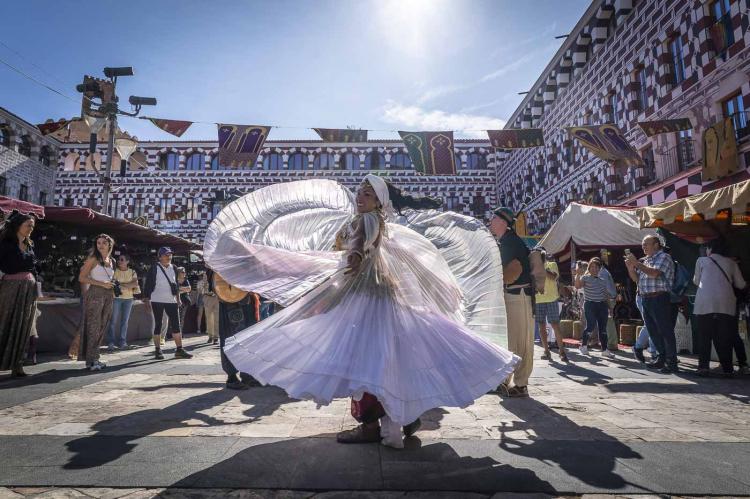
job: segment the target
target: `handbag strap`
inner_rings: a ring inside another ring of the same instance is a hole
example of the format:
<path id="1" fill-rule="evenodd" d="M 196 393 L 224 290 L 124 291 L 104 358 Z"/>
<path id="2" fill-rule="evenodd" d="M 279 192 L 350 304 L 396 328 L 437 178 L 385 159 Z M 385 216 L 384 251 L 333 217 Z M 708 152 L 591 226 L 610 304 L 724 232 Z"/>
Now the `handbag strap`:
<path id="1" fill-rule="evenodd" d="M 176 286 L 176 282 L 174 283 L 169 279 L 164 269 L 160 263 L 157 263 L 157 265 L 164 275 L 167 280 L 170 284 L 175 284 Z"/>
<path id="2" fill-rule="evenodd" d="M 718 267 L 725 278 L 731 287 L 734 288 L 734 285 L 732 280 L 730 279 L 728 275 L 720 265 L 713 258 L 709 256 L 708 258 Z"/>

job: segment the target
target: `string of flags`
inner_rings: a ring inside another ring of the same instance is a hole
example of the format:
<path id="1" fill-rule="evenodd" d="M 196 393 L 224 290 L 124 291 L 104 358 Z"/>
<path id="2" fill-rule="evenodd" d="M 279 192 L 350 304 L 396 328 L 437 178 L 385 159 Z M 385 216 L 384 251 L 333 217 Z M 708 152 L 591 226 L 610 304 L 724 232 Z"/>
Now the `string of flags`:
<path id="1" fill-rule="evenodd" d="M 426 175 L 455 175 L 457 170 L 454 143 L 453 131 L 398 131 L 416 172 Z M 618 167 L 644 166 L 643 160 L 624 135 L 620 128 L 613 124 L 564 127 L 570 138 L 576 140 L 596 156 Z M 219 148 L 219 161 L 222 166 L 240 168 L 254 166 L 273 125 L 251 125 L 216 123 Z M 492 147 L 503 150 L 541 147 L 545 145 L 543 128 L 525 128 L 521 129 L 487 130 L 489 141 Z M 349 129 L 312 128 L 325 143 L 355 143 L 367 141 L 368 130 Z M 690 129 L 692 125 L 688 118 L 637 123 L 647 136 Z M 148 117 L 141 117 L 160 129 L 179 138 L 196 122 Z M 37 125 L 42 134 L 54 133 L 79 118 Z"/>

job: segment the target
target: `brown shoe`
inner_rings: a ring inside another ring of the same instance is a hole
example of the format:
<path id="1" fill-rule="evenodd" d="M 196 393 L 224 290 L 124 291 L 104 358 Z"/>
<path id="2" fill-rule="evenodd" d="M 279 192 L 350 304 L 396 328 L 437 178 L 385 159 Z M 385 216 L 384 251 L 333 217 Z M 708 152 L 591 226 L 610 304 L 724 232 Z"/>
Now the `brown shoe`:
<path id="1" fill-rule="evenodd" d="M 372 428 L 368 428 L 363 425 L 360 425 L 354 429 L 338 432 L 336 438 L 337 442 L 346 444 L 369 443 L 375 443 L 380 442 L 381 439 L 379 426 Z"/>
<path id="2" fill-rule="evenodd" d="M 521 387 L 515 386 L 508 390 L 508 397 L 513 398 L 525 398 L 529 397 L 528 391 L 526 386 Z"/>

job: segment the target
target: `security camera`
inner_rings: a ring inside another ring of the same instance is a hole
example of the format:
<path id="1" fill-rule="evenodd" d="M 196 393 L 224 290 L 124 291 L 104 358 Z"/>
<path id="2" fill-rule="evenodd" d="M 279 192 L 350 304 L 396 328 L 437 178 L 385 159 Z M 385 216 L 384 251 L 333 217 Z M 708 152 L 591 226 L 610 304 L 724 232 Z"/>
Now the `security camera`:
<path id="1" fill-rule="evenodd" d="M 105 67 L 103 71 L 106 77 L 111 78 L 122 76 L 133 76 L 133 67 Z"/>
<path id="2" fill-rule="evenodd" d="M 134 106 L 149 105 L 156 105 L 157 103 L 156 98 L 135 96 L 130 96 L 129 103 Z"/>

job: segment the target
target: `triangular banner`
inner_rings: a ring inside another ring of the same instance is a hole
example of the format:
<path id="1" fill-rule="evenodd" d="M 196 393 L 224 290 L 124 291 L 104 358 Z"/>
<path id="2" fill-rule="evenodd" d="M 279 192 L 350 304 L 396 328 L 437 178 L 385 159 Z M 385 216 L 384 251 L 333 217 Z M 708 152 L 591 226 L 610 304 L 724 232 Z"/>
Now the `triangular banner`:
<path id="1" fill-rule="evenodd" d="M 643 130 L 645 134 L 649 137 L 659 134 L 681 131 L 692 129 L 692 125 L 689 118 L 682 118 L 678 119 L 664 120 L 638 122 L 639 127 Z"/>
<path id="2" fill-rule="evenodd" d="M 147 119 L 160 129 L 177 137 L 181 137 L 194 122 L 189 121 L 173 120 L 146 117 L 143 119 Z"/>
<path id="3" fill-rule="evenodd" d="M 55 122 L 49 122 L 42 124 L 36 125 L 42 134 L 43 135 L 48 135 L 56 132 L 64 128 L 75 119 L 66 120 L 65 119 Z"/>
<path id="4" fill-rule="evenodd" d="M 254 166 L 261 149 L 272 127 L 268 126 L 252 125 L 244 125 L 218 124 L 219 164 L 225 167 L 250 167 Z"/>
<path id="5" fill-rule="evenodd" d="M 427 132 L 414 132 L 398 131 L 408 151 L 411 160 L 416 171 L 428 175 L 456 175 L 456 167 L 453 135 L 453 131 Z"/>
<path id="6" fill-rule="evenodd" d="M 325 142 L 339 142 L 343 143 L 358 142 L 367 142 L 368 130 L 352 129 L 338 129 L 316 128 L 312 128 L 320 137 Z"/>
<path id="7" fill-rule="evenodd" d="M 614 163 L 617 162 L 618 166 L 629 166 L 642 165 L 643 161 L 636 151 L 624 136 L 618 126 L 611 124 L 589 126 L 567 127 L 567 130 L 571 138 L 574 138 L 598 157 L 606 161 Z"/>

